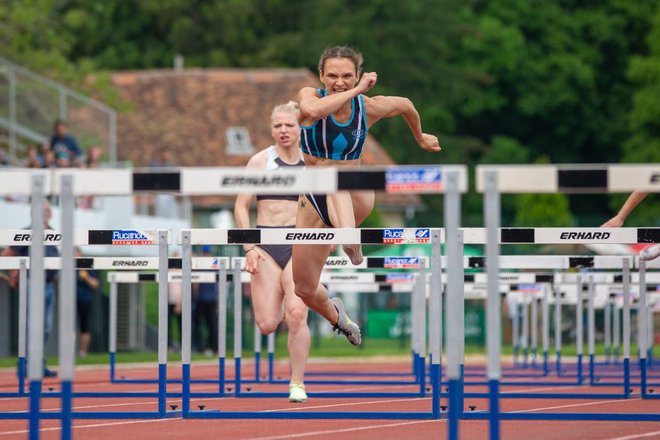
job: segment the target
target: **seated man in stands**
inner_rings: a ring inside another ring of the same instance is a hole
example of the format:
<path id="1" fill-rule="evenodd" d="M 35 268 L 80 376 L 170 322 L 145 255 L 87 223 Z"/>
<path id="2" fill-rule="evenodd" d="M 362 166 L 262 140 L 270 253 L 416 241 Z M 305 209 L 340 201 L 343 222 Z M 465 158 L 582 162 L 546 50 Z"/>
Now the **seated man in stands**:
<path id="1" fill-rule="evenodd" d="M 54 124 L 54 133 L 50 141 L 50 147 L 59 163 L 66 160 L 67 166 L 80 166 L 80 160 L 82 155 L 82 151 L 76 139 L 69 133 L 63 120 L 57 120 Z"/>

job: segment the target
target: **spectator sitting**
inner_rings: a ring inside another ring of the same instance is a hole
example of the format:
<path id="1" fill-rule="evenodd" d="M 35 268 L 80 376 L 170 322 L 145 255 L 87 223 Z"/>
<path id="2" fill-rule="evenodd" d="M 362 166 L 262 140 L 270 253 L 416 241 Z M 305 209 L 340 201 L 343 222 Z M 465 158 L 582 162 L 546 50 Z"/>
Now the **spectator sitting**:
<path id="1" fill-rule="evenodd" d="M 42 168 L 49 168 L 55 166 L 55 154 L 50 148 L 50 142 L 44 142 L 40 144 L 40 150 L 39 155 Z"/>
<path id="2" fill-rule="evenodd" d="M 72 167 L 72 162 L 68 153 L 62 150 L 56 152 L 56 160 L 55 164 L 57 168 L 67 168 Z"/>
<path id="3" fill-rule="evenodd" d="M 72 135 L 68 134 L 67 128 L 63 120 L 57 120 L 54 124 L 54 133 L 50 141 L 50 148 L 55 154 L 57 158 L 58 164 L 66 158 L 68 162 L 67 166 L 71 165 L 78 166 L 80 163 L 80 159 L 82 152 L 80 147 L 76 139 Z"/>
<path id="4" fill-rule="evenodd" d="M 98 168 L 100 164 L 102 156 L 102 151 L 101 147 L 95 145 L 90 147 L 88 151 L 85 163 L 85 168 Z"/>
<path id="5" fill-rule="evenodd" d="M 26 167 L 31 168 L 43 168 L 43 159 L 39 153 L 36 147 L 30 147 L 27 152 L 27 156 Z"/>

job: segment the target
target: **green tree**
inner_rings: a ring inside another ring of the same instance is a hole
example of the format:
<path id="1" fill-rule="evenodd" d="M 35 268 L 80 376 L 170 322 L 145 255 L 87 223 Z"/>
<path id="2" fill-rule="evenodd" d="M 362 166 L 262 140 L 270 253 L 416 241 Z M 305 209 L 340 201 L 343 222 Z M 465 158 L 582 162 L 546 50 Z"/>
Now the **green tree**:
<path id="1" fill-rule="evenodd" d="M 570 162 L 579 163 L 617 162 L 621 156 L 621 147 L 629 132 L 627 116 L 632 106 L 633 86 L 626 74 L 631 56 L 645 52 L 644 40 L 650 28 L 649 21 L 657 2 L 645 1 L 608 0 L 596 3 L 571 0 L 556 2 L 541 2 L 510 0 L 493 0 L 488 2 L 473 2 L 465 20 L 477 31 L 468 33 L 460 40 L 463 56 L 459 60 L 482 85 L 474 94 L 486 99 L 469 99 L 457 108 L 457 136 L 468 133 L 486 143 L 496 135 L 508 136 L 528 148 L 530 160 L 546 155 L 554 163 Z M 578 218 L 591 219 L 607 216 L 607 197 L 602 196 L 570 196 L 571 210 Z M 472 160 L 479 161 L 482 157 L 476 156 Z"/>
<path id="2" fill-rule="evenodd" d="M 660 6 L 653 17 L 653 27 L 647 38 L 649 52 L 646 56 L 633 56 L 627 76 L 636 87 L 633 99 L 633 106 L 629 116 L 630 136 L 624 145 L 623 161 L 631 163 L 660 163 Z M 660 197 L 656 194 L 650 194 L 642 203 L 628 218 L 626 225 L 660 226 Z M 628 195 L 612 197 L 611 207 L 614 213 L 618 210 Z"/>
<path id="3" fill-rule="evenodd" d="M 73 38 L 61 25 L 57 19 L 56 0 L 36 0 L 24 1 L 6 2 L 0 3 L 0 55 L 18 63 L 39 71 L 49 70 L 64 71 L 71 71 L 71 66 L 67 57 Z"/>
<path id="4" fill-rule="evenodd" d="M 512 0 L 494 0 L 487 2 L 475 2 L 468 19 L 478 31 L 467 35 L 461 40 L 464 56 L 460 61 L 473 70 L 475 76 L 480 77 L 488 99 L 467 101 L 458 109 L 462 116 L 458 129 L 487 140 L 495 134 L 506 135 L 529 147 L 533 158 L 546 154 L 554 162 L 616 162 L 620 156 L 620 146 L 627 134 L 626 115 L 630 108 L 632 88 L 625 76 L 630 56 L 643 51 L 643 42 L 649 28 L 649 14 L 654 8 L 654 2 L 644 1 L 609 0 L 595 3 L 572 0 L 557 2 L 536 2 Z"/>

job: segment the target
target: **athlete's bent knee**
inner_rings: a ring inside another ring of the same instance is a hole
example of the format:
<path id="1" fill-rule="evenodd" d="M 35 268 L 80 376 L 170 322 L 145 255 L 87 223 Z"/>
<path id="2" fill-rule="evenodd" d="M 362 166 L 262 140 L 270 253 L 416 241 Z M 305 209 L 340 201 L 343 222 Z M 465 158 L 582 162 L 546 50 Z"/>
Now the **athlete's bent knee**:
<path id="1" fill-rule="evenodd" d="M 307 313 L 306 309 L 296 308 L 292 309 L 287 309 L 286 313 L 286 317 L 287 325 L 290 330 L 303 326 L 307 325 Z"/>
<path id="2" fill-rule="evenodd" d="M 256 323 L 260 331 L 264 335 L 268 335 L 272 333 L 278 328 L 279 322 L 273 319 L 256 319 Z"/>

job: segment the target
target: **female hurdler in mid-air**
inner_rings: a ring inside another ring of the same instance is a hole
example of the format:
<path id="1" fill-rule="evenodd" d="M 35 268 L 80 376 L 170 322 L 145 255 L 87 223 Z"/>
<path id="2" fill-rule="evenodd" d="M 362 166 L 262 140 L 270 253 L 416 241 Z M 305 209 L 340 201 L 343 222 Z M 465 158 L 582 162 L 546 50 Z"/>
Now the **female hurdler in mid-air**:
<path id="1" fill-rule="evenodd" d="M 420 117 L 412 102 L 405 97 L 387 96 L 368 97 L 363 95 L 377 84 L 376 72 L 365 72 L 361 77 L 362 55 L 350 47 L 338 46 L 326 49 L 321 56 L 318 67 L 320 80 L 325 88 L 319 89 L 305 87 L 298 93 L 298 102 L 300 109 L 301 147 L 307 167 L 355 167 L 360 165 L 360 158 L 369 127 L 382 119 L 402 115 L 416 142 L 421 148 L 430 152 L 440 151 L 438 137 L 422 132 Z M 349 319 L 339 298 L 329 299 L 326 289 L 320 283 L 320 276 L 330 251 L 330 245 L 294 245 L 292 261 L 295 292 L 307 305 L 325 318 L 355 346 L 361 343 L 360 328 Z M 296 228 L 355 228 L 369 215 L 374 205 L 374 191 L 344 191 L 329 195 L 304 194 L 300 196 L 296 224 Z M 363 258 L 360 244 L 344 245 L 344 250 L 353 264 L 360 264 Z"/>

